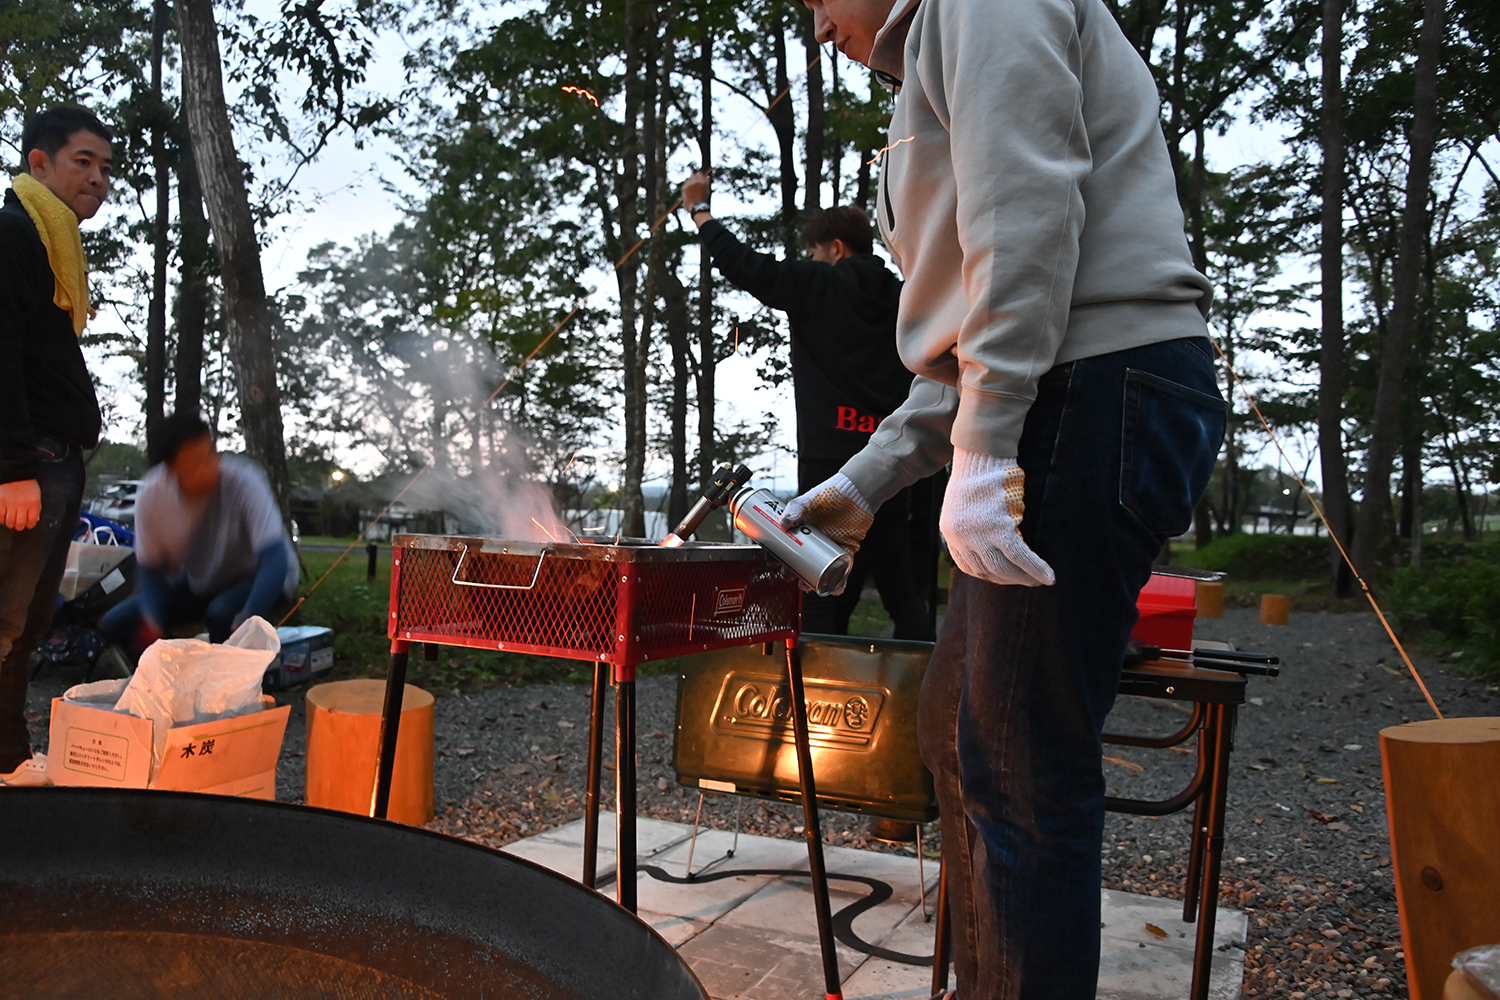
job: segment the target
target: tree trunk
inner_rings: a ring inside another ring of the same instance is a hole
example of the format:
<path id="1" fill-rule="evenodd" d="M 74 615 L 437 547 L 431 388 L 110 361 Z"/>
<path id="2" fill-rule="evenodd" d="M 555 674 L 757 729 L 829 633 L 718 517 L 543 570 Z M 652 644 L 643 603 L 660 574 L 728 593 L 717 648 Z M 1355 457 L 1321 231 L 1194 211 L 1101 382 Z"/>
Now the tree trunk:
<path id="1" fill-rule="evenodd" d="M 805 143 L 805 179 L 804 210 L 810 215 L 821 209 L 821 188 L 824 170 L 825 128 L 825 110 L 820 47 L 815 39 L 812 13 L 804 9 L 799 13 L 802 29 L 802 41 L 808 65 L 806 80 L 808 103 Z"/>
<path id="2" fill-rule="evenodd" d="M 1348 484 L 1348 468 L 1342 432 L 1344 381 L 1344 342 L 1342 282 L 1344 159 L 1344 127 L 1342 93 L 1342 0 L 1324 0 L 1322 39 L 1322 130 L 1323 166 L 1320 251 L 1321 259 L 1321 310 L 1320 373 L 1317 417 L 1324 514 L 1331 534 L 1344 546 L 1350 545 L 1351 507 Z M 1352 597 L 1352 575 L 1337 547 L 1330 538 L 1331 582 L 1336 597 Z"/>
<path id="3" fill-rule="evenodd" d="M 841 169 L 843 156 L 845 149 L 842 141 L 836 139 L 833 144 L 833 150 L 829 160 L 832 204 L 836 206 L 841 203 L 842 195 L 841 189 L 842 183 Z M 830 71 L 831 91 L 837 106 L 841 93 L 841 85 L 838 67 L 838 53 L 835 48 L 830 55 Z"/>
<path id="4" fill-rule="evenodd" d="M 272 319 L 264 284 L 256 232 L 242 170 L 235 151 L 223 88 L 223 74 L 212 0 L 176 0 L 182 64 L 182 84 L 188 123 L 223 280 L 230 352 L 235 364 L 242 427 L 248 456 L 264 468 L 285 519 L 289 517 L 289 485 L 277 383 Z"/>
<path id="5" fill-rule="evenodd" d="M 1199 501 L 1194 511 L 1194 536 L 1196 549 L 1202 549 L 1213 541 L 1213 525 L 1211 517 L 1211 509 L 1206 491 Z"/>
<path id="6" fill-rule="evenodd" d="M 688 387 L 692 373 L 689 349 L 689 324 L 687 292 L 677 275 L 677 261 L 673 260 L 660 270 L 666 327 L 672 354 L 673 366 L 669 444 L 673 472 L 668 498 L 667 518 L 669 526 L 675 525 L 686 515 L 689 504 L 690 470 L 687 453 L 687 427 Z"/>
<path id="7" fill-rule="evenodd" d="M 1239 421 L 1233 403 L 1234 396 L 1231 392 L 1226 431 L 1221 479 L 1222 491 L 1220 535 L 1230 535 L 1240 533 L 1242 519 L 1240 507 L 1241 497 L 1238 439 Z M 1226 319 L 1226 330 L 1222 343 L 1225 380 L 1232 388 L 1236 351 L 1232 330 L 1234 321 L 1232 317 Z"/>
<path id="8" fill-rule="evenodd" d="M 145 409 L 147 451 L 154 455 L 159 429 L 165 409 L 167 272 L 170 254 L 169 228 L 170 192 L 170 171 L 166 147 L 167 116 L 162 96 L 162 66 L 166 24 L 170 9 L 166 0 L 154 0 L 152 16 L 151 80 L 153 104 L 150 149 L 154 169 L 155 215 L 153 222 L 153 267 L 151 293 L 147 315 Z"/>
<path id="9" fill-rule="evenodd" d="M 766 113 L 777 137 L 780 157 L 781 221 L 783 244 L 788 257 L 796 253 L 796 201 L 798 182 L 795 163 L 795 112 L 789 92 L 788 57 L 785 33 L 785 26 L 779 6 L 773 6 L 771 10 L 771 28 L 773 35 L 773 45 L 775 92 L 768 99 L 775 102 Z"/>
<path id="10" fill-rule="evenodd" d="M 1417 310 L 1418 281 L 1422 270 L 1432 155 L 1437 131 L 1437 79 L 1446 0 L 1425 0 L 1414 78 L 1414 99 L 1406 193 L 1392 285 L 1392 308 L 1381 355 L 1372 431 L 1366 457 L 1366 471 L 1354 542 L 1354 561 L 1360 572 L 1368 576 L 1375 564 L 1390 509 L 1390 477 L 1399 428 L 1404 377 Z"/>
<path id="11" fill-rule="evenodd" d="M 873 151 L 867 149 L 860 151 L 860 165 L 857 172 L 856 181 L 855 202 L 866 212 L 870 212 L 871 178 L 871 161 L 873 157 Z"/>
<path id="12" fill-rule="evenodd" d="M 698 290 L 698 335 L 699 363 L 697 377 L 698 447 L 699 485 L 705 492 L 710 485 L 716 460 L 715 415 L 717 348 L 715 342 L 713 320 L 713 283 L 711 262 L 707 253 L 700 250 L 700 268 Z M 699 70 L 702 106 L 698 139 L 701 165 L 705 170 L 711 166 L 713 45 L 711 33 L 706 31 L 701 46 L 701 58 Z"/>
<path id="13" fill-rule="evenodd" d="M 203 210 L 202 195 L 190 137 L 184 128 L 179 140 L 178 188 L 179 250 L 180 269 L 178 294 L 174 312 L 176 341 L 175 368 L 176 412 L 200 413 L 201 409 L 205 327 L 209 301 L 210 229 Z"/>
<path id="14" fill-rule="evenodd" d="M 638 278 L 636 257 L 632 256 L 621 264 L 616 273 L 621 309 L 625 446 L 622 506 L 624 518 L 623 531 L 632 536 L 644 535 L 644 503 L 641 490 L 645 443 L 644 420 L 646 401 L 635 376 L 641 365 L 642 346 L 638 339 L 636 301 Z M 637 202 L 640 187 L 638 122 L 641 106 L 642 59 L 639 48 L 639 0 L 625 0 L 625 89 L 622 149 L 617 191 L 621 243 L 624 251 L 633 246 L 638 235 Z"/>

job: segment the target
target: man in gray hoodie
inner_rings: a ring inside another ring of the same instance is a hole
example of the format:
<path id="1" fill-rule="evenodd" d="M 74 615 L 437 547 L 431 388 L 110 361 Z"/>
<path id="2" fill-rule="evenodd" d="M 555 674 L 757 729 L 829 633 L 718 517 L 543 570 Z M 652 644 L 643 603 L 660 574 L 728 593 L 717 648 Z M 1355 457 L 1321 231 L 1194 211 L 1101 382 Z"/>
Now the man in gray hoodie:
<path id="1" fill-rule="evenodd" d="M 869 66 L 898 94 L 881 169 L 876 215 L 886 245 L 906 279 L 897 325 L 898 350 L 916 377 L 909 398 L 837 474 L 788 505 L 789 521 L 808 520 L 841 540 L 857 541 L 886 497 L 952 461 L 952 476 L 940 522 L 956 567 L 947 617 L 924 682 L 920 711 L 921 750 L 938 786 L 960 1000 L 1092 1000 L 1097 986 L 1103 790 L 1100 732 L 1113 702 L 1139 592 L 1165 539 L 1186 530 L 1216 457 L 1226 420 L 1204 324 L 1212 289 L 1190 260 L 1152 77 L 1101 0 L 809 0 L 818 39 Z"/>

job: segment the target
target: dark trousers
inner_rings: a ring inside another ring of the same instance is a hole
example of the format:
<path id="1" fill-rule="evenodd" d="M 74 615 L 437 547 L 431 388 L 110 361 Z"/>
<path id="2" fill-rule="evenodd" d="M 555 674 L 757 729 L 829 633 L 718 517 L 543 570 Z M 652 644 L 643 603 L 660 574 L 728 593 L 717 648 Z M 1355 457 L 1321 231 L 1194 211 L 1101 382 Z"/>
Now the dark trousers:
<path id="1" fill-rule="evenodd" d="M 179 626 L 202 622 L 206 628 L 211 643 L 222 643 L 231 635 L 234 625 L 234 619 L 243 609 L 255 581 L 252 576 L 234 584 L 215 595 L 204 597 L 194 594 L 183 580 L 177 580 L 158 584 L 155 603 L 159 605 L 155 625 L 168 634 Z M 147 644 L 141 639 L 145 607 L 143 595 L 138 592 L 106 613 L 101 622 L 100 628 L 107 638 L 123 647 L 133 660 L 138 659 Z"/>
<path id="2" fill-rule="evenodd" d="M 948 612 L 921 691 L 919 728 L 923 758 L 934 775 L 940 804 L 958 989 L 961 1000 L 1094 1000 L 1097 982 L 1104 785 L 1100 733 L 1116 695 L 1127 638 L 1137 618 L 1135 600 L 1165 539 L 1188 529 L 1195 501 L 1208 481 L 1224 430 L 1225 413 L 1204 339 L 1167 342 L 1061 365 L 1043 376 L 1020 441 L 1019 462 L 1026 475 L 1023 537 L 1057 574 L 1053 587 L 998 586 L 955 572 Z"/>
<path id="3" fill-rule="evenodd" d="M 36 527 L 19 532 L 0 526 L 0 771 L 9 771 L 31 756 L 30 736 L 25 714 L 30 656 L 52 619 L 72 537 L 76 531 L 85 476 L 81 455 L 76 447 L 45 439 L 38 442 L 41 458 L 37 478 L 41 493 L 41 515 Z"/>

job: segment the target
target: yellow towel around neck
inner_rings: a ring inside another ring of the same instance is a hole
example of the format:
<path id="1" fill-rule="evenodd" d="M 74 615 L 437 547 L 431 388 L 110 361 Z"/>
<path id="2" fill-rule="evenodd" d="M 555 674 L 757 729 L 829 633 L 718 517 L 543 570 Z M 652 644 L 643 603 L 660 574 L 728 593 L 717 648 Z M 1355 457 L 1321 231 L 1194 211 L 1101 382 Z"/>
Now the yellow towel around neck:
<path id="1" fill-rule="evenodd" d="M 75 335 L 81 335 L 86 323 L 94 315 L 89 305 L 87 263 L 82 246 L 77 216 L 72 209 L 43 184 L 26 172 L 13 177 L 12 188 L 34 223 L 45 247 L 55 280 L 54 303 L 61 309 L 71 314 Z"/>

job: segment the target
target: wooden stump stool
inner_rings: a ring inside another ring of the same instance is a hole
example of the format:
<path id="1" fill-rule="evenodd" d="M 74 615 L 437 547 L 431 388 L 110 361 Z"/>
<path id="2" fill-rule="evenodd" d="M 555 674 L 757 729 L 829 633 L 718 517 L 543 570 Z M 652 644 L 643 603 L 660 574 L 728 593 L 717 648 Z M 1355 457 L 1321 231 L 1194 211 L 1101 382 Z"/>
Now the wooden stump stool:
<path id="1" fill-rule="evenodd" d="M 307 691 L 306 804 L 370 816 L 376 775 L 385 682 L 377 679 L 358 679 L 318 684 Z M 388 819 L 418 826 L 432 820 L 434 813 L 434 697 L 427 692 L 408 683 L 404 690 Z"/>
<path id="2" fill-rule="evenodd" d="M 1262 594 L 1260 613 L 1260 619 L 1263 624 L 1283 626 L 1288 623 L 1291 606 L 1291 598 L 1285 595 L 1273 594 Z"/>
<path id="3" fill-rule="evenodd" d="M 1195 608 L 1197 617 L 1204 618 L 1222 618 L 1224 607 L 1224 584 L 1220 581 L 1207 581 L 1201 580 L 1196 582 L 1195 599 Z"/>
<path id="4" fill-rule="evenodd" d="M 1500 718 L 1465 718 L 1416 722 L 1380 731 L 1395 882 L 1412 1000 L 1441 1000 L 1454 955 L 1470 948 L 1493 943 L 1500 927 L 1500 751 Z"/>

